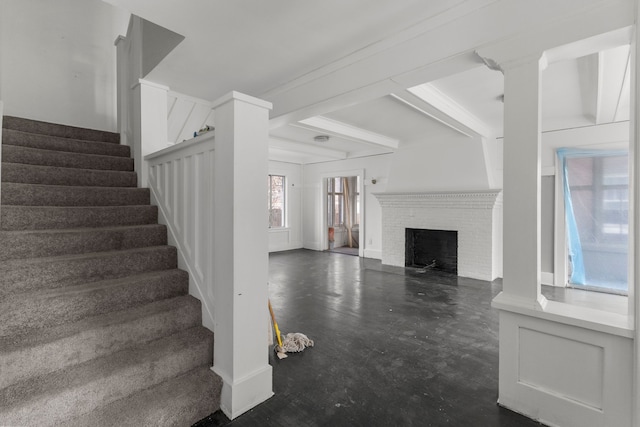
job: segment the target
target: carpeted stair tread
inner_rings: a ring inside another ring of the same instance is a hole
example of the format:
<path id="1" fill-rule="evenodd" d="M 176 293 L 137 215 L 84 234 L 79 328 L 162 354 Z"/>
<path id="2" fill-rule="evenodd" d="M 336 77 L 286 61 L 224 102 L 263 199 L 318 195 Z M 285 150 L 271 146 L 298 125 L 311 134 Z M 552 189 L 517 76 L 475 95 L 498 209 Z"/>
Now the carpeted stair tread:
<path id="1" fill-rule="evenodd" d="M 142 306 L 86 318 L 80 321 L 45 329 L 39 329 L 26 334 L 0 338 L 0 375 L 0 389 L 14 382 L 35 376 L 42 375 L 137 345 L 145 343 L 201 324 L 201 311 L 200 302 L 192 296 L 185 295 L 146 304 Z"/>
<path id="2" fill-rule="evenodd" d="M 108 187 L 74 186 L 14 183 L 2 182 L 1 205 L 46 206 L 110 206 L 139 205 L 150 204 L 150 190 L 146 188 L 124 187 Z"/>
<path id="3" fill-rule="evenodd" d="M 29 165 L 17 163 L 11 163 L 2 161 L 2 182 L 57 185 L 78 186 L 123 187 L 136 187 L 137 183 L 137 176 L 135 172 L 131 171 L 111 171 L 87 169 L 69 168 L 50 166 Z"/>
<path id="4" fill-rule="evenodd" d="M 134 168 L 133 159 L 129 158 L 104 155 L 84 154 L 32 148 L 2 144 L 2 161 L 4 162 L 48 166 L 101 170 L 124 171 L 133 171 Z"/>
<path id="5" fill-rule="evenodd" d="M 112 206 L 53 207 L 49 206 L 10 206 L 4 205 L 0 211 L 0 222 L 2 230 L 35 230 L 90 227 L 102 227 L 151 224 L 157 223 L 158 213 L 157 206 L 146 205 Z"/>
<path id="6" fill-rule="evenodd" d="M 130 157 L 130 147 L 125 145 L 116 144 L 108 142 L 89 141 L 24 132 L 10 129 L 3 129 L 2 140 L 3 145 L 10 145 L 65 152 L 69 152 L 123 157 L 127 158 Z"/>
<path id="7" fill-rule="evenodd" d="M 10 116 L 3 116 L 2 128 L 11 129 L 35 134 L 39 134 L 91 141 L 96 141 L 120 144 L 120 134 L 108 131 L 89 129 L 29 119 Z"/>
<path id="8" fill-rule="evenodd" d="M 222 380 L 207 367 L 198 367 L 182 375 L 95 410 L 90 413 L 66 421 L 59 426 L 72 427 L 111 427 L 115 425 L 122 427 L 180 427 L 194 424 L 218 410 L 222 385 Z"/>
<path id="9" fill-rule="evenodd" d="M 23 425 L 64 423 L 66 419 L 90 412 L 102 406 L 126 397 L 134 393 L 162 383 L 171 378 L 188 372 L 197 367 L 210 366 L 212 362 L 213 334 L 204 327 L 195 327 L 144 345 L 125 350 L 47 375 L 16 383 L 0 391 L 0 401 L 4 403 L 0 410 L 0 425 Z"/>
<path id="10" fill-rule="evenodd" d="M 36 329 L 52 327 L 113 311 L 119 311 L 160 300 L 188 294 L 188 275 L 184 270 L 173 269 L 146 273 L 74 286 L 27 293 L 9 295 L 0 302 L 0 336 L 19 335 L 31 332 Z"/>
<path id="11" fill-rule="evenodd" d="M 151 271 L 157 271 L 177 268 L 177 255 L 176 248 L 171 246 L 155 246 L 116 251 L 99 252 L 52 257 L 8 260 L 0 263 L 0 300 L 12 293 L 40 289 L 49 289 L 77 285 Z"/>
<path id="12" fill-rule="evenodd" d="M 167 245 L 167 227 L 158 223 L 158 207 L 150 205 L 150 190 L 138 188 L 129 146 L 119 145 L 119 134 L 5 116 L 3 120 L 0 208 L 0 404 L 0 425 L 110 426 L 115 425 L 191 425 L 219 409 L 222 380 L 210 370 L 213 360 L 213 334 L 202 326 L 202 305 L 189 294 L 189 273 L 177 268 L 177 248 Z"/>
<path id="13" fill-rule="evenodd" d="M 60 255 L 128 249 L 150 246 L 158 246 L 167 244 L 167 235 L 166 226 L 158 224 L 143 225 L 70 229 L 48 230 L 0 231 L 0 240 L 4 242 L 0 249 L 0 260 L 42 257 L 50 257 Z"/>

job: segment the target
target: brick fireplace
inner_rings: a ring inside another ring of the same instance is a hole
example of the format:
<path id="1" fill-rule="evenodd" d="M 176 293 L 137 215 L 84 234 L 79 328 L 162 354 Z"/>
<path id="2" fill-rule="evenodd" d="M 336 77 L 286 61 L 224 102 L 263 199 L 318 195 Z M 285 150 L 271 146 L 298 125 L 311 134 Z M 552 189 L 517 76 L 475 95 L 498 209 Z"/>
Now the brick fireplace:
<path id="1" fill-rule="evenodd" d="M 502 276 L 502 195 L 500 189 L 487 191 L 461 192 L 379 193 L 373 195 L 379 200 L 382 210 L 382 264 L 405 267 L 406 229 L 443 230 L 457 232 L 457 275 L 489 281 Z"/>

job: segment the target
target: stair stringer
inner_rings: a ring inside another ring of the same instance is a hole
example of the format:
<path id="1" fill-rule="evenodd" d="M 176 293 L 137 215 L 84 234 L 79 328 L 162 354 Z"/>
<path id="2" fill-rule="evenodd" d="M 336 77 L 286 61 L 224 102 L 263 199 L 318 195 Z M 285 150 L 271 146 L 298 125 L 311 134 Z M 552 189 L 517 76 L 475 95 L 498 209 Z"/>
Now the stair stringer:
<path id="1" fill-rule="evenodd" d="M 154 153 L 153 158 L 149 163 L 149 186 L 152 205 L 158 206 L 158 223 L 166 225 L 169 245 L 175 246 L 178 254 L 178 267 L 189 272 L 189 294 L 201 301 L 203 325 L 214 332 L 213 290 L 211 261 L 214 255 L 212 232 L 213 210 L 213 175 L 210 171 L 213 166 L 214 144 L 213 134 L 173 146 L 159 153 Z"/>

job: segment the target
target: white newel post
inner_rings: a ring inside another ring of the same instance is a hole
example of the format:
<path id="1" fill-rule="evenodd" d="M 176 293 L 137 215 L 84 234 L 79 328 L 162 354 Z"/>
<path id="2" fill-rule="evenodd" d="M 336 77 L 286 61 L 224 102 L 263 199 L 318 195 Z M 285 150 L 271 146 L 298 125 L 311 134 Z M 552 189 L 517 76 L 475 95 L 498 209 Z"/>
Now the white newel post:
<path id="1" fill-rule="evenodd" d="M 272 369 L 268 362 L 268 308 L 267 304 L 268 256 L 268 231 L 265 207 L 267 203 L 266 180 L 268 173 L 268 128 L 270 103 L 237 92 L 233 92 L 213 103 L 216 120 L 215 128 L 214 193 L 214 254 L 213 258 L 215 337 L 213 370 L 223 379 L 221 410 L 232 419 L 272 396 Z"/>
<path id="2" fill-rule="evenodd" d="M 503 235 L 503 289 L 501 298 L 509 299 L 513 303 L 533 309 L 537 309 L 544 306 L 546 300 L 541 294 L 540 254 L 541 240 L 541 207 L 540 172 L 541 138 L 540 134 L 541 122 L 541 72 L 546 64 L 543 57 L 537 56 L 503 67 L 505 84 L 504 132 Z"/>
<path id="3" fill-rule="evenodd" d="M 167 132 L 167 99 L 168 87 L 140 79 L 132 88 L 133 96 L 133 140 L 132 149 L 138 180 L 138 187 L 148 187 L 148 164 L 143 160 L 146 155 L 156 152 L 166 147 L 168 139 Z"/>

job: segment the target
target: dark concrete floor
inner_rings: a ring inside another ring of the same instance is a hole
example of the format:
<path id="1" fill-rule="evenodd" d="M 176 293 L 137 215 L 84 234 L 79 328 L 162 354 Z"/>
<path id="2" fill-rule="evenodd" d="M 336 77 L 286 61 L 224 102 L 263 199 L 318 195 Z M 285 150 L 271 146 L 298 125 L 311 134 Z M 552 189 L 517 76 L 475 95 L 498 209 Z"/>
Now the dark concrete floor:
<path id="1" fill-rule="evenodd" d="M 497 312 L 490 307 L 491 300 L 500 290 L 499 284 L 457 277 L 449 274 L 383 266 L 379 261 L 332 253 L 297 250 L 270 255 L 270 296 L 282 332 L 303 332 L 316 342 L 314 347 L 279 361 L 271 352 L 270 361 L 273 366 L 275 396 L 231 422 L 219 411 L 196 426 L 423 426 L 539 426 L 539 424 L 497 405 L 498 373 L 498 331 Z"/>

